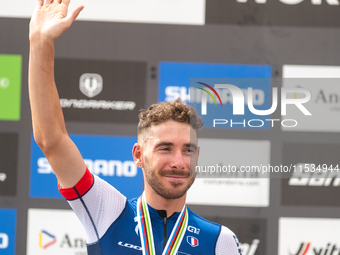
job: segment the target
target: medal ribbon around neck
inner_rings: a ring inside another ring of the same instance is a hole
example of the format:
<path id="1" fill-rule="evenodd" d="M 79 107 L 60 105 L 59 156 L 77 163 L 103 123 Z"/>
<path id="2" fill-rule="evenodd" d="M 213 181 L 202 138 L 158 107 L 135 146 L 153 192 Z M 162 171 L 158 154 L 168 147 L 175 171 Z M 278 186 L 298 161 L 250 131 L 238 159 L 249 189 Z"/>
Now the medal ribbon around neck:
<path id="1" fill-rule="evenodd" d="M 142 246 L 143 255 L 156 255 L 155 250 L 152 228 L 151 223 L 151 218 L 149 214 L 148 206 L 146 200 L 145 194 L 144 192 L 137 202 L 137 210 L 139 233 Z M 185 204 L 172 230 L 171 234 L 163 251 L 162 255 L 175 255 L 177 252 L 184 236 L 187 228 L 188 222 L 188 210 Z"/>

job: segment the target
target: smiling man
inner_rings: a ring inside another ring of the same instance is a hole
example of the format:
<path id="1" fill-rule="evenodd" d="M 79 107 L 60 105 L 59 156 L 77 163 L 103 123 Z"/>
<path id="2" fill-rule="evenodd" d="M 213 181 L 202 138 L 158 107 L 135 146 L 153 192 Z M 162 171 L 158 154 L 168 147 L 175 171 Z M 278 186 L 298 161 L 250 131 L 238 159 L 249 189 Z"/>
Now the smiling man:
<path id="1" fill-rule="evenodd" d="M 185 204 L 187 191 L 193 183 L 195 178 L 194 169 L 197 163 L 199 152 L 197 137 L 197 131 L 202 125 L 202 121 L 194 109 L 179 100 L 155 104 L 140 113 L 138 128 L 138 143 L 133 146 L 133 157 L 136 164 L 143 169 L 145 190 L 139 199 L 128 200 L 113 187 L 98 177 L 89 172 L 76 146 L 68 136 L 54 79 L 54 42 L 72 23 L 84 7 L 79 7 L 68 17 L 67 12 L 70 0 L 38 0 L 30 25 L 29 91 L 32 115 L 34 138 L 48 159 L 58 179 L 60 192 L 66 198 L 84 226 L 87 237 L 88 255 L 136 254 L 151 255 L 161 254 L 168 255 L 182 254 L 187 255 L 237 255 L 241 254 L 236 236 L 226 227 L 207 221 L 191 211 Z"/>

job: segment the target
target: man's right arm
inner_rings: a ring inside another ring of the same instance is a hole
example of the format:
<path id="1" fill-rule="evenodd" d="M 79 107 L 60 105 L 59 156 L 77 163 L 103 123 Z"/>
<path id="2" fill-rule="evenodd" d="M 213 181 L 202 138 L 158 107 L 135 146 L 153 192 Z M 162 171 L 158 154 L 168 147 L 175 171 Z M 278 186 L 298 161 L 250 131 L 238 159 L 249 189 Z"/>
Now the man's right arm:
<path id="1" fill-rule="evenodd" d="M 70 0 L 57 0 L 53 1 L 49 0 L 44 4 L 44 0 L 38 0 L 37 5 L 31 20 L 30 27 L 30 47 L 29 70 L 29 93 L 32 116 L 33 130 L 35 140 L 45 154 L 55 173 L 62 188 L 69 188 L 74 186 L 81 178 L 85 174 L 86 167 L 81 155 L 76 146 L 69 137 L 67 132 L 56 86 L 54 76 L 54 41 L 58 37 L 70 26 L 83 8 L 83 6 L 78 7 L 70 16 L 66 16 Z"/>

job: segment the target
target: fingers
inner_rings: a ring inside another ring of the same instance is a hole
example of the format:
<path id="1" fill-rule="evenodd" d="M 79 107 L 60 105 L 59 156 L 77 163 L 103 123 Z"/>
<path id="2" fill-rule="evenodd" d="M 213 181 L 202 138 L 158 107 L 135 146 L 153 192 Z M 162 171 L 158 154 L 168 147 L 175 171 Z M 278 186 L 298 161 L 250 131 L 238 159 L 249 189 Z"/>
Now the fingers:
<path id="1" fill-rule="evenodd" d="M 67 7 L 70 3 L 70 0 L 62 0 L 62 1 Z"/>
<path id="2" fill-rule="evenodd" d="M 54 1 L 52 0 L 46 0 L 45 5 L 48 5 L 52 3 Z"/>
<path id="3" fill-rule="evenodd" d="M 44 2 L 44 0 L 37 0 L 37 6 L 43 6 Z"/>
<path id="4" fill-rule="evenodd" d="M 70 26 L 78 16 L 80 12 L 84 9 L 84 6 L 80 6 L 76 8 L 71 14 L 71 15 L 66 18 L 67 20 L 67 22 L 69 25 Z"/>

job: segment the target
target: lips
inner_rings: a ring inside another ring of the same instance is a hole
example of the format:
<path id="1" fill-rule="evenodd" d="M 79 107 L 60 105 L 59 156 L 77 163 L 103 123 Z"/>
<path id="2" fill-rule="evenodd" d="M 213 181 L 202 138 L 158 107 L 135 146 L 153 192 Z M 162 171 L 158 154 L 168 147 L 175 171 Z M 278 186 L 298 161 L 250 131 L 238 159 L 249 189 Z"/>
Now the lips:
<path id="1" fill-rule="evenodd" d="M 185 178 L 190 176 L 190 173 L 185 171 L 177 170 L 161 170 L 159 174 L 162 176 L 178 178 L 182 178 L 185 179 Z"/>
<path id="2" fill-rule="evenodd" d="M 186 178 L 185 176 L 173 175 L 166 175 L 167 176 L 164 176 L 172 181 L 177 182 L 181 182 L 185 180 Z"/>

